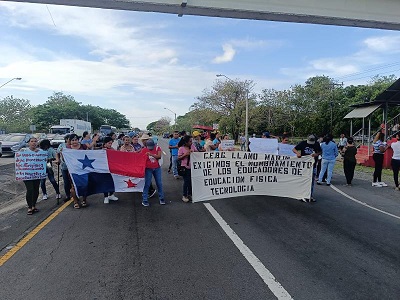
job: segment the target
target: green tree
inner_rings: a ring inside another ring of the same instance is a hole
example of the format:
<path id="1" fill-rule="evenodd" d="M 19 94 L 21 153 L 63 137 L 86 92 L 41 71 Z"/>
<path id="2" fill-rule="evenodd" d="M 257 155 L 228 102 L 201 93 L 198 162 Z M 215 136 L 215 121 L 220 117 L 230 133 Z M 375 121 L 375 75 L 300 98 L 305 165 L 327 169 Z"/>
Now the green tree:
<path id="1" fill-rule="evenodd" d="M 29 100 L 23 99 L 13 98 L 13 96 L 9 96 L 0 101 L 0 129 L 3 129 L 7 132 L 29 132 L 29 126 L 32 121 L 31 105 Z"/>
<path id="2" fill-rule="evenodd" d="M 191 107 L 191 111 L 194 112 L 193 117 L 199 120 L 208 120 L 209 124 L 218 123 L 220 131 L 232 134 L 232 137 L 236 140 L 240 132 L 245 130 L 245 107 L 246 99 L 248 99 L 249 106 L 249 110 L 256 105 L 255 96 L 251 93 L 254 86 L 253 81 L 249 80 L 242 81 L 238 80 L 217 80 L 211 90 L 204 90 L 202 95 L 198 97 L 196 102 Z"/>

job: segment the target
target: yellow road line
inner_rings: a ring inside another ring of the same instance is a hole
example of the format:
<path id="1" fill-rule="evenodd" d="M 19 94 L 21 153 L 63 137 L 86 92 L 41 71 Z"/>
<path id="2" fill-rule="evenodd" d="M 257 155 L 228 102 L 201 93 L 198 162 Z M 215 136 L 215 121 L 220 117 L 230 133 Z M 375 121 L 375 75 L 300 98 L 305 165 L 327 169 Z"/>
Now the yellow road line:
<path id="1" fill-rule="evenodd" d="M 23 238 L 12 248 L 6 253 L 2 256 L 0 258 L 0 267 L 7 261 L 16 253 L 26 244 L 42 229 L 51 221 L 65 209 L 73 200 L 73 198 L 65 203 L 47 218 L 29 233 Z"/>

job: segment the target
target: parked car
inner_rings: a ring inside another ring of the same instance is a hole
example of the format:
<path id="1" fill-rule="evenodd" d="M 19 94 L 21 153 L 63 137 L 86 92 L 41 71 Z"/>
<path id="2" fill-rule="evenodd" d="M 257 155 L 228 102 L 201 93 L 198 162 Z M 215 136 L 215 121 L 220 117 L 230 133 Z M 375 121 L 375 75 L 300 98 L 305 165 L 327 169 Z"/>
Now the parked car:
<path id="1" fill-rule="evenodd" d="M 1 146 L 3 155 L 4 154 L 11 154 L 13 155 L 21 149 L 21 148 L 26 147 L 30 137 L 32 136 L 31 134 L 17 133 L 13 134 L 8 135 L 10 136 L 5 137 L 3 141 L 2 142 L 2 146 Z"/>
<path id="2" fill-rule="evenodd" d="M 2 157 L 2 143 L 0 140 L 0 157 Z"/>
<path id="3" fill-rule="evenodd" d="M 10 135 L 8 134 L 0 134 L 0 141 L 3 141 L 4 139 L 5 138 Z"/>

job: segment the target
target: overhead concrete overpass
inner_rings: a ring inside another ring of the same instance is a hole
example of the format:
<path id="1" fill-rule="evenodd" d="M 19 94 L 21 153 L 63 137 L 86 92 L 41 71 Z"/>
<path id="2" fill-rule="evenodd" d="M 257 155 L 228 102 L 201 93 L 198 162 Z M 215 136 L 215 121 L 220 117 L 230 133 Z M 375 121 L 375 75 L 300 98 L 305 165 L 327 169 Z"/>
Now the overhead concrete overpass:
<path id="1" fill-rule="evenodd" d="M 190 15 L 248 19 L 304 23 L 323 24 L 347 26 L 400 30 L 400 0 L 144 0 L 138 1 L 128 0 L 9 0 L 0 1 L 36 3 L 99 8 L 138 11 L 166 13 L 175 14 L 179 16 Z"/>

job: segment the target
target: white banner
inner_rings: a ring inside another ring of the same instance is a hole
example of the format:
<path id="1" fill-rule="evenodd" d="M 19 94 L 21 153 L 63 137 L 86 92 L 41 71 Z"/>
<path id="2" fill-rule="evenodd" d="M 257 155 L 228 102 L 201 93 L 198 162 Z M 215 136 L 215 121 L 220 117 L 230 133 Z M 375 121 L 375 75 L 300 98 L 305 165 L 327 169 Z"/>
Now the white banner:
<path id="1" fill-rule="evenodd" d="M 267 138 L 251 138 L 249 139 L 250 145 L 249 143 L 249 148 L 251 152 L 261 153 L 265 153 L 278 154 L 278 141 L 277 139 Z"/>
<path id="2" fill-rule="evenodd" d="M 232 152 L 221 152 L 195 152 L 191 154 L 191 167 L 193 202 L 197 202 L 223 198 L 235 197 L 249 195 L 265 195 L 294 198 L 295 199 L 310 198 L 313 168 L 313 159 L 310 155 L 300 158 L 263 153 L 243 152 L 238 151 Z"/>

